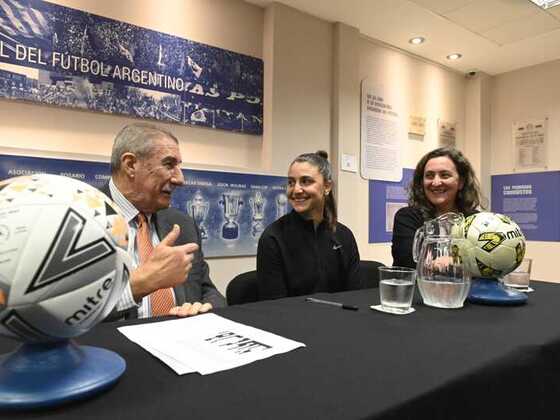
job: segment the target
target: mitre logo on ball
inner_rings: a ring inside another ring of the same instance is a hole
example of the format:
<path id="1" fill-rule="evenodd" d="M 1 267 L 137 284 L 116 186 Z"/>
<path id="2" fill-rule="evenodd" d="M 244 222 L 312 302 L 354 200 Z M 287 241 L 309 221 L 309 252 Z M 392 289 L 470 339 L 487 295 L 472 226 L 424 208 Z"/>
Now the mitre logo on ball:
<path id="1" fill-rule="evenodd" d="M 127 253 L 128 235 L 128 225 L 113 202 L 98 190 L 80 181 L 56 175 L 39 174 L 9 179 L 0 183 L 0 334 L 28 341 L 49 341 L 73 337 L 85 332 L 108 315 L 118 300 L 127 281 L 130 269 L 130 258 Z"/>
<path id="2" fill-rule="evenodd" d="M 516 269 L 524 258 L 526 246 L 524 236 L 518 225 L 510 218 L 502 214 L 487 212 L 480 212 L 466 218 L 462 228 L 464 234 L 467 259 L 467 268 L 474 277 L 481 277 L 494 278 L 501 277 Z"/>

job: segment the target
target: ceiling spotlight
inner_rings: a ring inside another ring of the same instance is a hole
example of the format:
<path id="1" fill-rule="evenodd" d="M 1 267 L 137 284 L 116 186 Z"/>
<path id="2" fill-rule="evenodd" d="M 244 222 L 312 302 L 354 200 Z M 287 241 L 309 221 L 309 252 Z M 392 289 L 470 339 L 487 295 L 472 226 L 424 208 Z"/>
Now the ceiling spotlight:
<path id="1" fill-rule="evenodd" d="M 418 45 L 421 44 L 425 42 L 425 38 L 424 37 L 416 36 L 418 37 L 414 37 L 409 40 L 409 44 L 410 43 L 414 45 Z"/>
<path id="2" fill-rule="evenodd" d="M 446 58 L 450 60 L 456 60 L 461 58 L 462 56 L 462 54 L 458 53 L 452 53 L 454 54 L 447 55 L 447 57 Z"/>

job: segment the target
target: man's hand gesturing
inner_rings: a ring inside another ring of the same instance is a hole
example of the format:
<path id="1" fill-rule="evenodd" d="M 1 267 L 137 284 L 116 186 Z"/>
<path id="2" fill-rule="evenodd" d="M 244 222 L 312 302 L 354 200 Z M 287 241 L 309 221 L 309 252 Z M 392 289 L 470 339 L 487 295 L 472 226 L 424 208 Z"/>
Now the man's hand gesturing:
<path id="1" fill-rule="evenodd" d="M 159 289 L 173 287 L 185 281 L 188 273 L 192 267 L 193 255 L 198 249 L 197 243 L 190 243 L 182 245 L 173 246 L 180 233 L 180 227 L 176 224 L 173 228 L 169 233 L 154 249 L 148 260 L 140 265 L 136 270 L 132 272 L 130 280 L 131 290 L 134 298 L 137 302 L 154 291 Z"/>

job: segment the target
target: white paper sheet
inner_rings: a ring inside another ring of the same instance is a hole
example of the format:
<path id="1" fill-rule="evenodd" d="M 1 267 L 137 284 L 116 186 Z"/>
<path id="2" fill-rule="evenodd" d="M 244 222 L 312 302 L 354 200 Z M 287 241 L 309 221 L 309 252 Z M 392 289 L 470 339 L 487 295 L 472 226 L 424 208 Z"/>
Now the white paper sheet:
<path id="1" fill-rule="evenodd" d="M 139 345 L 171 367 L 178 374 L 198 372 L 204 375 L 240 366 L 305 346 L 304 344 L 252 327 L 235 322 L 211 313 L 196 316 L 191 318 L 184 318 L 162 322 L 121 327 L 117 329 L 131 340 Z"/>
<path id="2" fill-rule="evenodd" d="M 142 335 L 145 334 L 140 330 L 128 330 L 126 331 L 121 331 L 128 339 L 134 342 L 142 347 L 147 351 L 162 361 L 166 364 L 179 375 L 193 373 L 197 371 L 184 363 L 166 355 L 150 345 L 144 342 Z M 126 327 L 120 327 L 123 328 L 128 328 Z"/>

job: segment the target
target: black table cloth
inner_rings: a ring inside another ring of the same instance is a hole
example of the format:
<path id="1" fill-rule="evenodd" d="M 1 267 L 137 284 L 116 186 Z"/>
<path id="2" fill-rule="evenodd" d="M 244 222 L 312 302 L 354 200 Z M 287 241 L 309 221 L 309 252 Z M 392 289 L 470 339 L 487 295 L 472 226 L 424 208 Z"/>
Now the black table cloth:
<path id="1" fill-rule="evenodd" d="M 92 398 L 53 409 L 1 414 L 10 418 L 102 419 L 284 419 L 512 419 L 555 418 L 560 394 L 560 285 L 534 282 L 528 304 L 516 307 L 494 307 L 467 304 L 463 309 L 448 310 L 426 307 L 416 300 L 414 313 L 406 316 L 395 316 L 371 310 L 368 306 L 379 303 L 378 289 L 315 296 L 359 306 L 359 311 L 344 310 L 331 306 L 305 302 L 303 297 L 247 304 L 216 310 L 219 315 L 305 343 L 307 347 L 227 371 L 205 376 L 194 374 L 178 376 L 172 370 L 118 332 L 117 326 L 139 322 L 101 324 L 77 340 L 80 344 L 94 345 L 114 350 L 127 360 L 127 369 L 120 381 L 111 389 Z M 0 338 L 0 354 L 15 348 L 14 341 Z"/>

